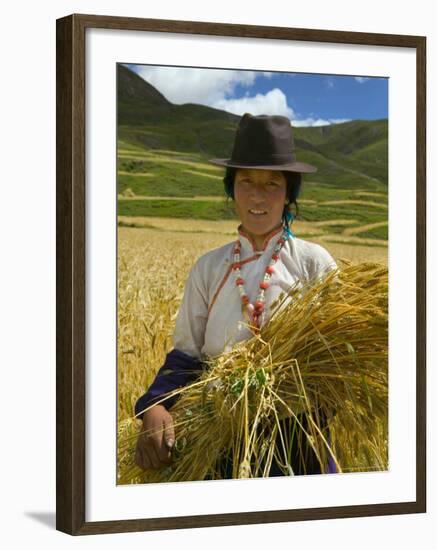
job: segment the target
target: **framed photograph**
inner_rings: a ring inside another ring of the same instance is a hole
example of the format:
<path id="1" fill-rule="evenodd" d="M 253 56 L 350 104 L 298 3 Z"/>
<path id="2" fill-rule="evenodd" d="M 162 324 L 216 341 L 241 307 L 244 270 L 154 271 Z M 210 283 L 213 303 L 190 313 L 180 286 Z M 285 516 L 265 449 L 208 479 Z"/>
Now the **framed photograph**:
<path id="1" fill-rule="evenodd" d="M 426 512 L 426 37 L 74 14 L 57 20 L 57 530 L 74 535 L 295 521 Z M 305 435 L 315 463 L 280 460 L 272 433 L 277 434 L 279 403 Z M 141 447 L 147 411 L 161 403 L 159 425 L 174 427 L 170 461 L 165 468 Z M 313 268 L 330 264 L 328 278 L 312 283 L 303 293 L 289 282 L 302 257 Z M 298 293 L 299 299 L 286 302 L 293 322 L 275 326 L 266 316 L 271 296 L 281 299 L 280 288 Z M 245 322 L 235 322 L 242 335 L 233 340 L 222 323 L 232 318 L 233 306 Z M 170 377 L 190 370 L 200 364 L 196 378 L 168 385 Z M 270 350 L 284 349 L 299 326 L 303 338 L 281 356 Z M 231 448 L 235 464 L 224 473 L 217 465 Z M 297 384 L 285 395 L 278 381 L 292 375 Z M 266 260 L 251 291 L 251 265 L 259 265 Z M 326 301 L 340 284 L 343 304 Z M 318 411 L 334 411 L 322 427 Z M 236 425 L 229 411 L 241 411 Z M 165 406 L 168 395 L 176 397 L 175 404 Z M 255 426 L 261 426 L 263 437 L 255 438 Z"/>

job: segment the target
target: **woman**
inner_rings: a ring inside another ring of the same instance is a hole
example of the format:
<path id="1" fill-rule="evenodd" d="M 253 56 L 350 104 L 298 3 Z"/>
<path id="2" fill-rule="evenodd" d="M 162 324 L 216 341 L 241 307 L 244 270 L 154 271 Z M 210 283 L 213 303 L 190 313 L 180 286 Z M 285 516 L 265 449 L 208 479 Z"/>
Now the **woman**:
<path id="1" fill-rule="evenodd" d="M 211 159 L 211 163 L 226 167 L 225 191 L 235 202 L 236 212 L 241 222 L 237 241 L 208 252 L 197 260 L 188 277 L 173 336 L 174 349 L 170 352 L 150 388 L 136 403 L 135 413 L 143 422 L 142 430 L 155 434 L 147 437 L 142 434 L 138 438 L 135 463 L 142 468 L 159 468 L 171 462 L 171 451 L 175 438 L 172 415 L 169 410 L 178 397 L 170 398 L 142 413 L 145 408 L 162 398 L 163 394 L 194 381 L 202 369 L 202 359 L 225 352 L 238 342 L 249 338 L 267 321 L 272 303 L 298 281 L 309 282 L 335 268 L 336 264 L 330 254 L 320 245 L 296 238 L 289 229 L 289 222 L 292 218 L 290 208 L 296 201 L 300 188 L 301 174 L 315 172 L 316 167 L 296 161 L 290 120 L 282 116 L 255 116 L 247 113 L 241 118 L 236 135 L 231 159 Z M 305 459 L 296 447 L 296 458 L 290 466 L 294 474 L 321 472 L 312 448 L 306 448 Z M 231 477 L 231 462 L 225 460 L 222 465 L 223 477 Z M 270 476 L 284 475 L 275 461 L 270 471 Z M 286 429 L 292 429 L 291 419 L 284 419 Z"/>

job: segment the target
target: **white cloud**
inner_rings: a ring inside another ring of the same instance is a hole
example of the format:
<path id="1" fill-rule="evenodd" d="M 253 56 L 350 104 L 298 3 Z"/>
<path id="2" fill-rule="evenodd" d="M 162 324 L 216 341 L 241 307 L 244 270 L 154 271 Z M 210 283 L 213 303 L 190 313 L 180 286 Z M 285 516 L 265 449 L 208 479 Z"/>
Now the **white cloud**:
<path id="1" fill-rule="evenodd" d="M 217 101 L 211 106 L 239 115 L 249 112 L 254 115 L 266 114 L 268 115 L 273 114 L 286 116 L 293 120 L 295 115 L 293 109 L 287 105 L 287 99 L 284 93 L 279 88 L 275 88 L 264 94 L 256 94 L 254 97 L 247 94 L 243 97 L 234 99 L 228 99 L 224 98 Z"/>
<path id="2" fill-rule="evenodd" d="M 334 124 L 348 121 L 351 119 L 324 119 L 311 116 L 300 120 L 292 107 L 288 105 L 286 96 L 283 91 L 278 88 L 274 88 L 263 94 L 250 95 L 250 89 L 258 75 L 269 78 L 276 74 L 271 72 L 235 71 L 230 70 L 175 67 L 160 67 L 138 65 L 134 68 L 139 75 L 157 89 L 171 102 L 175 104 L 196 103 L 219 109 L 239 115 L 249 112 L 255 115 L 264 114 L 274 114 L 286 116 L 291 120 L 293 126 L 320 126 Z M 249 88 L 242 97 L 229 99 L 234 93 L 237 86 Z M 335 84 L 328 78 L 325 83 L 331 88 Z"/>
<path id="3" fill-rule="evenodd" d="M 365 82 L 370 79 L 367 77 L 354 77 L 357 82 L 361 84 Z"/>
<path id="4" fill-rule="evenodd" d="M 299 127 L 306 127 L 311 126 L 313 127 L 344 123 L 344 122 L 348 122 L 352 119 L 343 118 L 345 119 L 329 119 L 315 118 L 309 117 L 309 118 L 297 120 L 292 121 L 292 126 Z"/>
<path id="5" fill-rule="evenodd" d="M 135 70 L 139 75 L 157 89 L 171 102 L 175 104 L 195 103 L 212 106 L 234 92 L 235 88 L 239 85 L 244 87 L 252 85 L 259 74 L 253 71 L 236 71 L 216 69 L 165 67 L 155 67 L 138 65 Z M 270 73 L 261 73 L 268 77 Z"/>

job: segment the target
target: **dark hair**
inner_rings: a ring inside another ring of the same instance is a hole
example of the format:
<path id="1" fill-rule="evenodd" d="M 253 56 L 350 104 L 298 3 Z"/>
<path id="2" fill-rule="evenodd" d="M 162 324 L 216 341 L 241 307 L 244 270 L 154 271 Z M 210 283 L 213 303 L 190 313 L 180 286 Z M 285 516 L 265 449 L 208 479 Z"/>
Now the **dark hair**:
<path id="1" fill-rule="evenodd" d="M 284 208 L 282 218 L 284 224 L 288 225 L 286 222 L 287 217 L 286 216 L 287 212 L 291 214 L 291 206 L 295 205 L 295 215 L 297 216 L 299 212 L 297 201 L 297 198 L 300 192 L 302 178 L 301 173 L 295 172 L 282 171 L 286 180 L 287 185 L 286 196 L 289 202 Z M 234 199 L 234 184 L 237 168 L 231 167 L 226 167 L 225 175 L 223 179 L 225 192 L 228 198 Z"/>

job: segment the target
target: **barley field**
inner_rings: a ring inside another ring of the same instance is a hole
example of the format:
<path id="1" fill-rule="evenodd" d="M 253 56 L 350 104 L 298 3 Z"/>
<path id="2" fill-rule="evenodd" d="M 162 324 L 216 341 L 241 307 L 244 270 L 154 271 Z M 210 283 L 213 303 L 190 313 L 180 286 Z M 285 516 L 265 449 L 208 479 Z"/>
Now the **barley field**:
<path id="1" fill-rule="evenodd" d="M 153 380 L 157 371 L 162 365 L 166 355 L 172 348 L 172 333 L 186 278 L 191 267 L 196 259 L 205 252 L 234 240 L 238 223 L 232 220 L 214 221 L 135 217 L 120 217 L 118 232 L 118 363 L 117 367 L 118 385 L 118 434 L 124 438 L 131 436 L 133 441 L 141 423 L 133 417 L 135 402 L 146 390 Z M 297 237 L 304 235 L 307 240 L 319 243 L 327 249 L 336 260 L 343 258 L 356 262 L 368 260 L 387 264 L 387 243 L 373 239 L 360 238 L 352 234 L 331 235 L 329 231 L 331 221 L 326 223 L 318 222 L 311 223 L 294 221 L 292 228 Z M 118 478 L 126 466 L 124 457 L 118 452 Z M 384 429 L 382 425 L 379 437 L 384 437 Z M 367 468 L 354 464 L 356 469 Z M 347 449 L 344 445 L 343 451 L 347 456 Z M 336 224 L 341 224 L 342 220 L 335 220 Z M 349 221 L 343 220 L 347 228 Z"/>
<path id="2" fill-rule="evenodd" d="M 185 281 L 193 262 L 202 254 L 229 241 L 229 237 L 221 234 L 189 232 L 179 234 L 175 231 L 161 231 L 147 228 L 143 229 L 133 229 L 121 227 L 118 231 L 118 393 L 119 421 L 123 421 L 134 415 L 134 404 L 139 395 L 143 393 L 162 364 L 166 354 L 171 348 L 171 338 L 178 308 L 182 298 Z"/>

